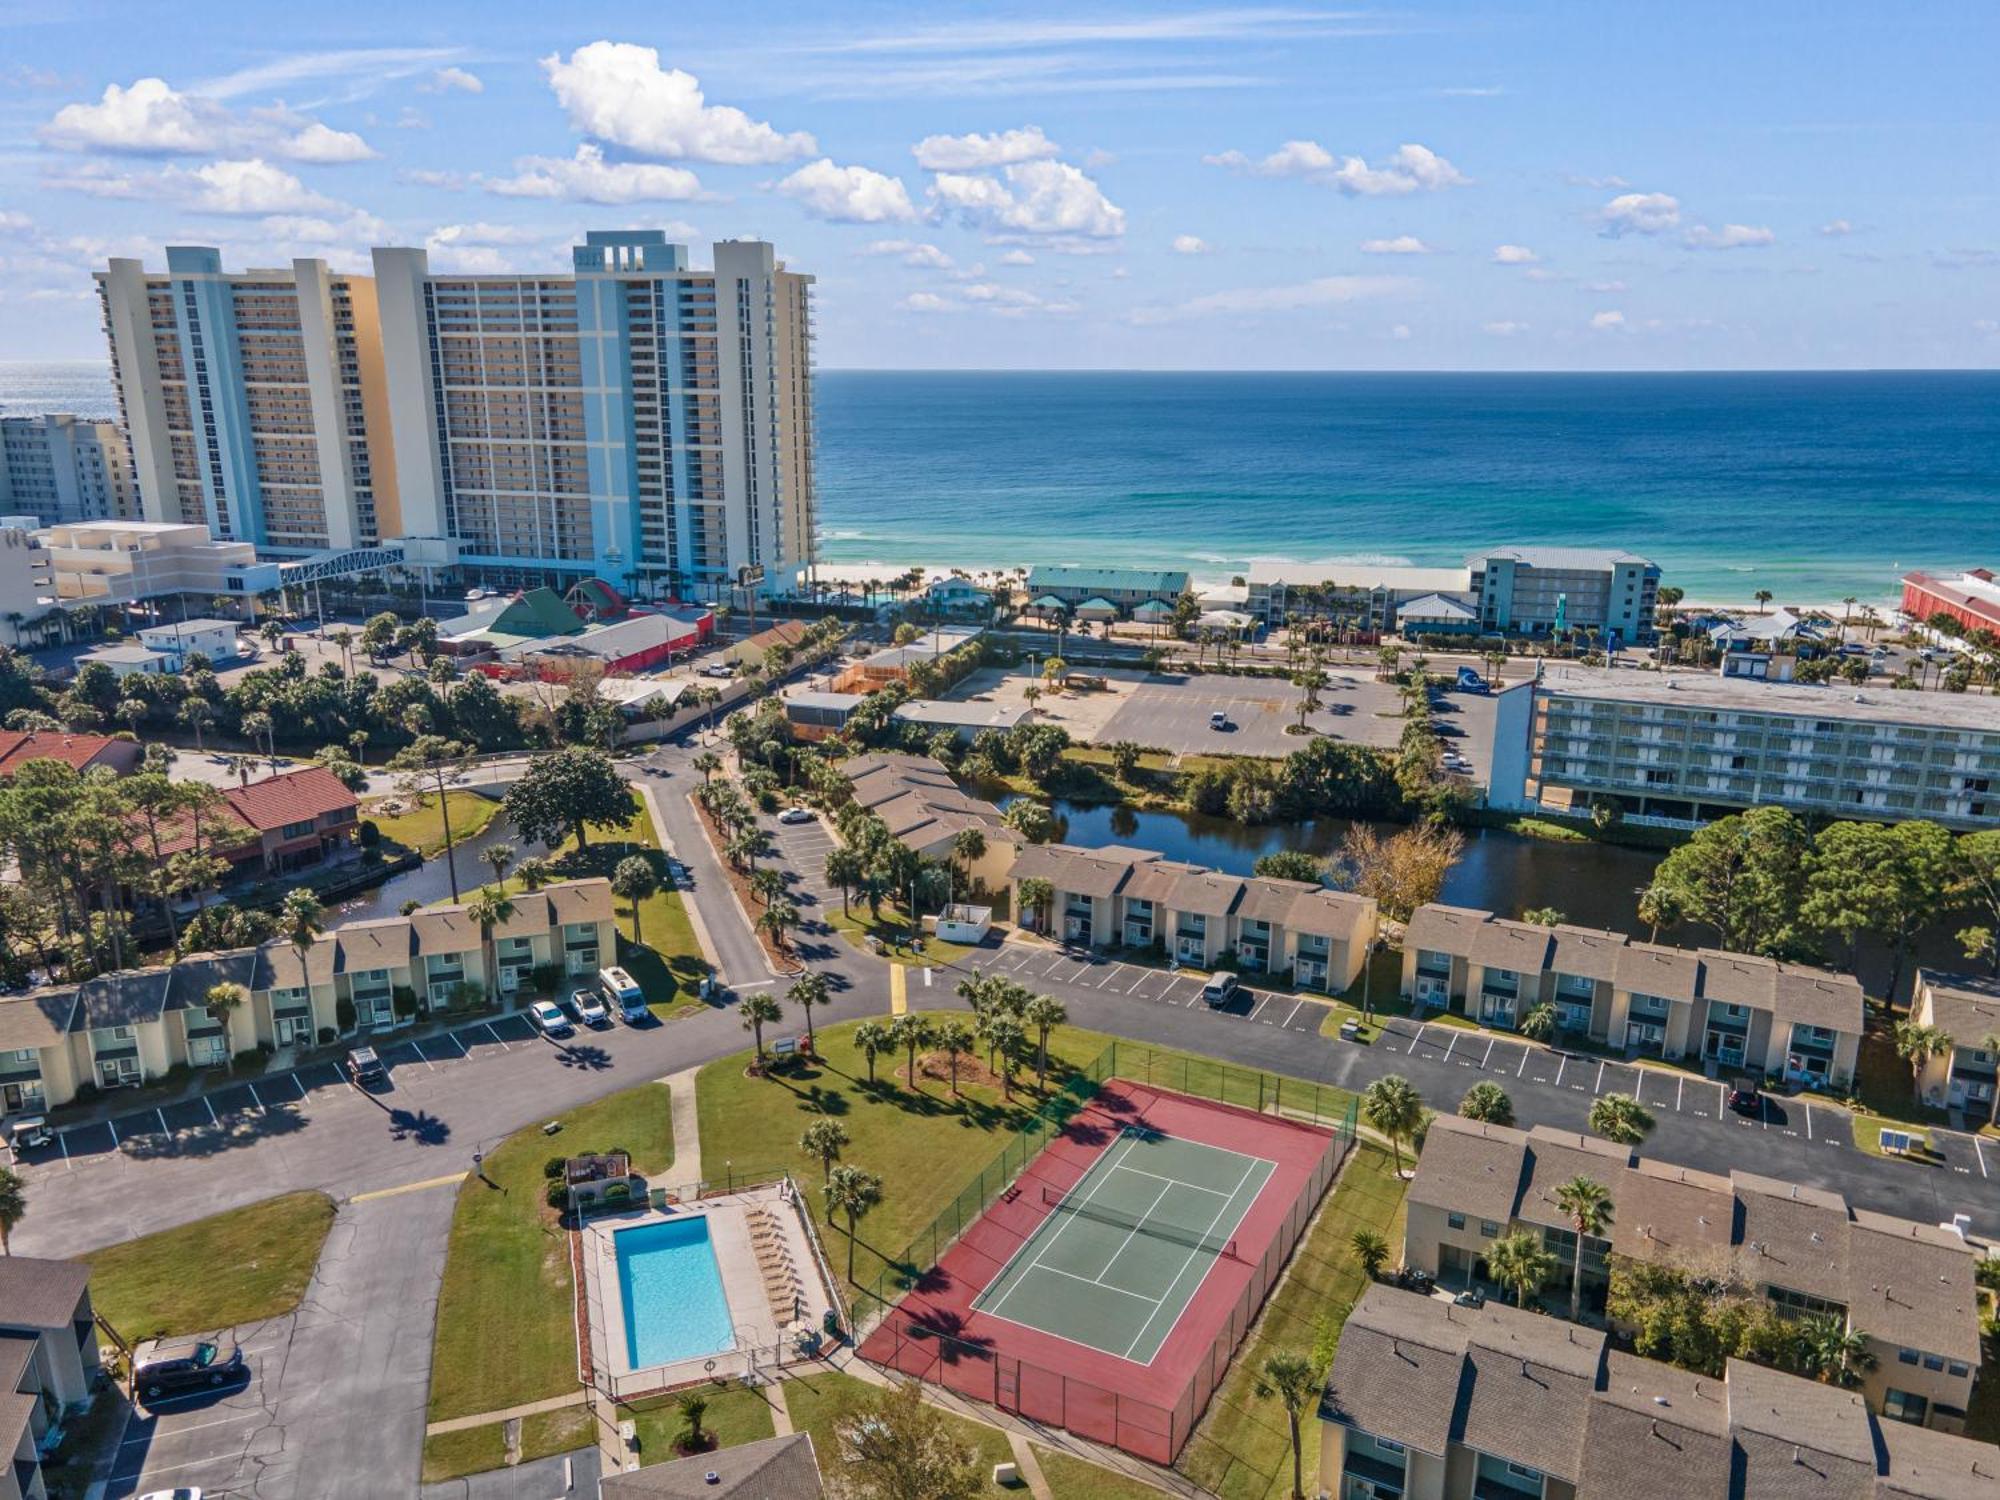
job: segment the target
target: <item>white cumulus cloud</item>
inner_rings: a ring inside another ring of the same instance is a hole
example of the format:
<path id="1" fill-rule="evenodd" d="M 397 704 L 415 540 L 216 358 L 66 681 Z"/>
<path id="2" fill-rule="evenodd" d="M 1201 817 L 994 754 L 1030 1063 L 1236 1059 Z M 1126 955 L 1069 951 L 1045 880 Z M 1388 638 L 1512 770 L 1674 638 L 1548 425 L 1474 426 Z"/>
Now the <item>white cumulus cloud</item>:
<path id="1" fill-rule="evenodd" d="M 1125 230 L 1125 212 L 1109 201 L 1098 184 L 1077 167 L 1055 160 L 1039 160 L 1007 165 L 999 175 L 938 173 L 929 191 L 939 209 L 958 211 L 968 222 L 997 233 L 1084 240 L 1120 238 Z"/>
<path id="2" fill-rule="evenodd" d="M 906 310 L 924 313 L 939 313 L 957 310 L 958 305 L 946 298 L 935 293 L 919 291 L 908 294 L 900 304 Z"/>
<path id="3" fill-rule="evenodd" d="M 1592 318 L 1590 326 L 1595 330 L 1604 331 L 1622 329 L 1626 323 L 1625 315 L 1619 310 L 1608 310 L 1596 313 Z"/>
<path id="4" fill-rule="evenodd" d="M 876 223 L 913 220 L 917 214 L 901 180 L 861 166 L 839 166 L 826 157 L 798 169 L 777 184 L 777 192 L 801 203 L 810 215 L 837 222 Z"/>
<path id="5" fill-rule="evenodd" d="M 1634 193 L 1621 194 L 1613 198 L 1599 212 L 1598 217 L 1606 236 L 1617 237 L 1627 233 L 1658 234 L 1677 227 L 1681 219 L 1681 205 L 1674 196 L 1663 193 Z"/>
<path id="6" fill-rule="evenodd" d="M 606 161 L 601 146 L 582 142 L 572 158 L 529 156 L 516 159 L 514 176 L 485 180 L 487 190 L 505 196 L 609 204 L 692 199 L 701 193 L 698 177 L 686 168 L 658 164 Z"/>
<path id="7" fill-rule="evenodd" d="M 984 306 L 999 316 L 1021 316 L 1032 313 L 1067 314 L 1077 310 L 1077 304 L 1072 301 L 1046 298 L 1028 289 L 992 283 L 976 283 L 962 288 L 961 294 L 968 302 Z"/>
<path id="8" fill-rule="evenodd" d="M 434 71 L 426 84 L 422 86 L 424 92 L 439 93 L 462 92 L 475 95 L 484 93 L 485 84 L 478 76 L 458 66 L 448 66 Z"/>
<path id="9" fill-rule="evenodd" d="M 1718 230 L 1705 225 L 1695 225 L 1688 230 L 1683 242 L 1690 248 L 1723 250 L 1769 246 L 1775 242 L 1775 233 L 1769 227 L 1726 224 Z"/>
<path id="10" fill-rule="evenodd" d="M 1176 235 L 1170 245 L 1175 253 L 1183 255 L 1201 255 L 1209 252 L 1211 248 L 1206 241 L 1192 234 Z"/>
<path id="11" fill-rule="evenodd" d="M 192 191 L 187 200 L 188 206 L 202 212 L 231 215 L 311 215 L 338 212 L 343 206 L 306 188 L 297 176 L 254 157 L 248 160 L 211 162 L 185 174 Z"/>
<path id="12" fill-rule="evenodd" d="M 1379 165 L 1371 166 L 1360 156 L 1337 157 L 1314 140 L 1291 140 L 1261 159 L 1252 159 L 1236 149 L 1202 157 L 1205 163 L 1263 177 L 1295 177 L 1360 196 L 1398 196 L 1465 185 L 1471 181 L 1449 161 L 1423 145 L 1406 142 Z"/>
<path id="13" fill-rule="evenodd" d="M 876 257 L 897 257 L 903 264 L 915 267 L 937 269 L 951 269 L 955 264 L 954 258 L 936 245 L 903 239 L 875 240 L 863 249 L 863 254 Z"/>
<path id="14" fill-rule="evenodd" d="M 708 104 L 694 75 L 662 67 L 657 49 L 640 45 L 599 40 L 576 49 L 566 61 L 557 53 L 541 60 L 551 88 L 577 131 L 649 156 L 736 165 L 769 164 L 812 154 L 818 146 L 807 132 L 782 132 L 734 107 Z"/>
<path id="15" fill-rule="evenodd" d="M 1838 218 L 1821 225 L 1818 231 L 1821 235 L 1829 237 L 1842 237 L 1853 233 L 1853 226 L 1849 220 L 1842 218 Z"/>
<path id="16" fill-rule="evenodd" d="M 1509 265 L 1530 265 L 1539 261 L 1539 256 L 1531 248 L 1516 244 L 1503 244 L 1496 246 L 1491 259 L 1496 264 Z"/>
<path id="17" fill-rule="evenodd" d="M 1060 148 L 1050 141 L 1039 126 L 1030 126 L 987 134 L 973 133 L 957 136 L 939 134 L 926 137 L 911 149 L 919 166 L 930 171 L 964 171 L 997 167 L 1058 156 Z"/>
<path id="18" fill-rule="evenodd" d="M 238 114 L 214 98 L 183 93 L 159 77 L 146 77 L 127 87 L 108 84 L 98 102 L 64 105 L 39 131 L 42 141 L 62 149 L 142 155 L 192 155 L 219 152 L 253 153 L 264 157 L 322 164 L 351 163 L 377 155 L 358 134 L 335 129 L 279 106 Z"/>
<path id="19" fill-rule="evenodd" d="M 1511 320 L 1497 320 L 1488 322 L 1482 325 L 1484 333 L 1498 337 L 1511 337 L 1526 331 L 1530 325 L 1524 322 Z"/>
<path id="20" fill-rule="evenodd" d="M 1008 250 L 999 257 L 1001 264 L 1013 266 L 1031 266 L 1036 264 L 1035 256 L 1023 249 L 1016 248 Z"/>
<path id="21" fill-rule="evenodd" d="M 1629 290 L 1628 283 L 1620 279 L 1612 279 L 1589 282 L 1584 284 L 1584 290 L 1594 294 L 1606 295 L 1621 294 Z"/>
<path id="22" fill-rule="evenodd" d="M 1434 253 L 1433 248 L 1416 236 L 1401 235 L 1396 237 L 1364 240 L 1359 246 L 1360 252 L 1373 255 L 1424 255 Z"/>

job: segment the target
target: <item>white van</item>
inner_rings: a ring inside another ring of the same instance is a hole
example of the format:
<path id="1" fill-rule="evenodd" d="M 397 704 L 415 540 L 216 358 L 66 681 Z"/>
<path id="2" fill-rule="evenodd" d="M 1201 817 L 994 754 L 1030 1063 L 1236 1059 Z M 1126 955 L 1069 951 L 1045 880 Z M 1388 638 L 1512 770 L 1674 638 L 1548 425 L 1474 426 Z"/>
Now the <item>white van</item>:
<path id="1" fill-rule="evenodd" d="M 650 1016 L 642 988 L 629 972 L 620 967 L 609 967 L 600 970 L 597 977 L 599 987 L 628 1024 L 635 1024 Z"/>

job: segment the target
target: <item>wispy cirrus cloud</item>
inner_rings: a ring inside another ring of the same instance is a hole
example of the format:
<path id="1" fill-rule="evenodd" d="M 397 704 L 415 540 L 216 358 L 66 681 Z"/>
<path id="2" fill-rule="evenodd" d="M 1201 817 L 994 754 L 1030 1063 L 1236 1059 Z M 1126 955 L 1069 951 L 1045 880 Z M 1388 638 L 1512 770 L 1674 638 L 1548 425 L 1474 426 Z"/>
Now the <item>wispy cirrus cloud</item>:
<path id="1" fill-rule="evenodd" d="M 1361 276 L 1349 275 L 1316 278 L 1301 282 L 1269 286 L 1236 288 L 1206 294 L 1179 303 L 1136 309 L 1128 320 L 1140 324 L 1164 323 L 1215 316 L 1246 316 L 1311 311 L 1371 300 L 1409 295 L 1420 285 L 1414 278 L 1399 276 Z"/>
<path id="2" fill-rule="evenodd" d="M 1203 156 L 1203 163 L 1259 177 L 1296 178 L 1358 196 L 1400 196 L 1467 185 L 1472 181 L 1448 160 L 1424 145 L 1406 142 L 1374 167 L 1358 155 L 1337 156 L 1314 140 L 1290 140 L 1266 156 L 1254 159 L 1235 149 Z"/>

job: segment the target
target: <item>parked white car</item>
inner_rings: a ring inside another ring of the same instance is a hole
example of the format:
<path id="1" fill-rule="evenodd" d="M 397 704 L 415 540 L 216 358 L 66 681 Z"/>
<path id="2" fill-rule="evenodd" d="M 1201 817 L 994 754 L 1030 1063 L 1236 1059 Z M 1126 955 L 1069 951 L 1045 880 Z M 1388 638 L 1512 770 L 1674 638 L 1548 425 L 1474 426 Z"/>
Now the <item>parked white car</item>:
<path id="1" fill-rule="evenodd" d="M 609 1011 L 602 997 L 592 989 L 580 988 L 572 992 L 570 999 L 571 1008 L 576 1018 L 581 1024 L 595 1028 L 601 1028 L 610 1025 Z"/>
<path id="2" fill-rule="evenodd" d="M 551 1000 L 535 1001 L 530 1010 L 530 1016 L 533 1023 L 544 1035 L 552 1037 L 572 1035 L 573 1028 L 568 1015 L 561 1006 Z"/>
<path id="3" fill-rule="evenodd" d="M 778 820 L 781 824 L 790 825 L 809 824 L 815 820 L 814 815 L 810 809 L 802 806 L 794 806 L 784 809 L 778 816 Z"/>

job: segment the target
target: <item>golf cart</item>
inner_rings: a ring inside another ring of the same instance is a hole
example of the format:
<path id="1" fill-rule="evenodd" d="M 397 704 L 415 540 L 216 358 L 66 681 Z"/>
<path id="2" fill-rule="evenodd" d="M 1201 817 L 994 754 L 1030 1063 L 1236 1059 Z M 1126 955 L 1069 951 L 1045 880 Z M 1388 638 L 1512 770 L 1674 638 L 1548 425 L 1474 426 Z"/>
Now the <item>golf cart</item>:
<path id="1" fill-rule="evenodd" d="M 13 1157 L 18 1160 L 23 1151 L 47 1145 L 54 1139 L 44 1115 L 21 1115 L 6 1123 L 6 1142 Z"/>

